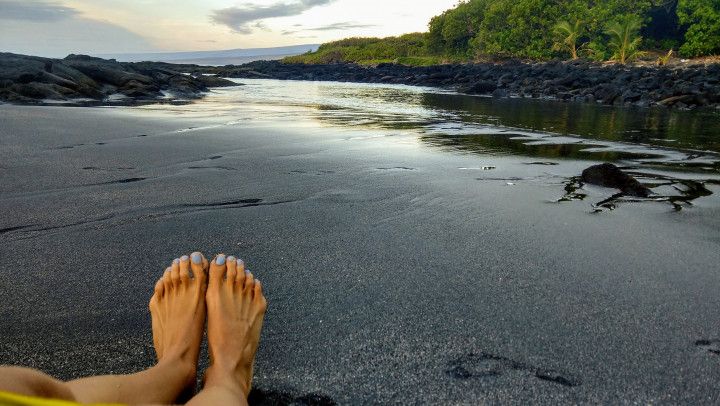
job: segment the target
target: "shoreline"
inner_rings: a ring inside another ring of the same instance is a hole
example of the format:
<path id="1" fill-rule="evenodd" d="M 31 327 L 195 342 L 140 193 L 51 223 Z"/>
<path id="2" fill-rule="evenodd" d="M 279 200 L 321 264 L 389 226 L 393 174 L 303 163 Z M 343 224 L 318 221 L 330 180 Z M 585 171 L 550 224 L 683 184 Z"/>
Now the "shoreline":
<path id="1" fill-rule="evenodd" d="M 633 66 L 601 64 L 584 60 L 571 61 L 523 62 L 512 60 L 499 63 L 486 63 L 416 66 L 383 63 L 373 66 L 346 63 L 315 65 L 284 63 L 280 61 L 255 61 L 241 65 L 207 66 L 158 62 L 120 62 L 81 55 L 70 55 L 62 60 L 5 53 L 0 53 L 0 102 L 25 105 L 104 106 L 128 106 L 159 103 L 183 104 L 202 98 L 211 88 L 241 85 L 225 79 L 268 79 L 390 84 L 443 88 L 463 94 L 503 98 L 524 98 L 642 108 L 655 107 L 688 110 L 699 108 L 720 111 L 720 63 L 677 66 Z"/>
<path id="2" fill-rule="evenodd" d="M 239 66 L 209 67 L 198 67 L 192 73 L 210 73 L 229 78 L 263 78 L 318 81 L 323 80 L 345 82 L 399 84 L 446 88 L 465 94 L 490 96 L 500 98 L 514 97 L 603 104 L 603 105 L 649 107 L 656 106 L 682 109 L 707 108 L 720 110 L 720 64 L 686 66 L 681 68 L 607 65 L 585 61 L 527 63 L 512 61 L 496 64 L 490 63 L 417 67 L 393 64 L 382 64 L 372 67 L 350 64 L 313 65 L 299 64 L 287 64 L 277 61 L 257 61 Z"/>
<path id="3" fill-rule="evenodd" d="M 280 61 L 256 61 L 241 65 L 207 66 L 158 62 L 141 62 L 125 63 L 80 55 L 70 55 L 62 60 L 5 53 L 0 53 L 0 102 L 33 105 L 102 106 L 126 106 L 157 103 L 187 103 L 203 97 L 210 88 L 241 85 L 223 78 L 240 79 L 244 78 L 412 85 L 447 89 L 464 94 L 503 98 L 524 98 L 618 106 L 674 108 L 684 110 L 700 108 L 720 111 L 720 64 L 653 67 L 600 64 L 584 60 L 572 61 L 522 62 L 513 60 L 500 63 L 488 63 L 437 65 L 418 67 L 386 63 L 370 66 L 346 63 L 309 65 L 284 63 Z"/>

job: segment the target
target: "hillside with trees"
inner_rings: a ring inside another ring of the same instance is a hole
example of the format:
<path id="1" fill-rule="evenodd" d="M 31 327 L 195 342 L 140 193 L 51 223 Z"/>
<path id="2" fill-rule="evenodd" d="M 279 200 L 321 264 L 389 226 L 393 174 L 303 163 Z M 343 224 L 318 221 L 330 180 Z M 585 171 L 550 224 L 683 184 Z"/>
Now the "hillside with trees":
<path id="1" fill-rule="evenodd" d="M 412 65 L 426 65 L 447 62 L 460 62 L 510 58 L 530 60 L 546 60 L 554 58 L 583 58 L 600 61 L 612 60 L 625 64 L 649 53 L 666 55 L 657 59 L 661 65 L 673 54 L 686 58 L 720 55 L 720 0 L 466 0 L 430 20 L 427 32 L 386 38 L 351 38 L 324 44 L 315 52 L 288 58 L 286 62 L 319 63 L 350 62 L 370 64 L 382 62 L 393 62 Z"/>

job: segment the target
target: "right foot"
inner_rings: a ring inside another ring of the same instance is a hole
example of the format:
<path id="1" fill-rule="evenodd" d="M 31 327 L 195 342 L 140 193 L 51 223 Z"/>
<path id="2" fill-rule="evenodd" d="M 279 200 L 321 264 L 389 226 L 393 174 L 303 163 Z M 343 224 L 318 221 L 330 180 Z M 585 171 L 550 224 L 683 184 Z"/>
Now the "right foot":
<path id="1" fill-rule="evenodd" d="M 243 397 L 247 398 L 251 386 L 254 359 L 258 347 L 264 314 L 268 305 L 262 291 L 260 282 L 254 279 L 252 274 L 245 271 L 243 262 L 231 256 L 226 258 L 223 254 L 217 256 L 210 265 L 209 282 L 206 297 L 208 320 L 207 333 L 211 365 L 206 372 L 205 387 L 220 385 L 232 390 L 241 392 Z"/>
<path id="2" fill-rule="evenodd" d="M 205 294 L 207 287 L 207 275 L 208 261 L 199 253 L 193 253 L 191 257 L 185 256 L 174 260 L 171 266 L 167 268 L 163 276 L 157 283 L 149 305 L 152 317 L 153 340 L 158 358 L 158 363 L 171 362 L 178 367 L 186 369 L 187 374 L 188 386 L 194 385 L 198 357 L 204 326 L 206 313 Z"/>

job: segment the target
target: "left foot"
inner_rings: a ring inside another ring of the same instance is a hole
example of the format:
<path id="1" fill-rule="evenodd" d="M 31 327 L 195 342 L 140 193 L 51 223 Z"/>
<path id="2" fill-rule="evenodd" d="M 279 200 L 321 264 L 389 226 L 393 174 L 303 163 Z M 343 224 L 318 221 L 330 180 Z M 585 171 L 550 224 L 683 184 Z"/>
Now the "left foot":
<path id="1" fill-rule="evenodd" d="M 198 356 L 204 328 L 206 314 L 205 295 L 206 297 L 208 261 L 201 254 L 196 252 L 189 257 L 185 256 L 174 260 L 171 266 L 167 268 L 163 276 L 156 284 L 154 293 L 149 304 L 152 320 L 153 340 L 158 358 L 158 363 L 175 362 L 178 367 L 187 369 L 188 375 L 188 385 L 195 385 Z"/>

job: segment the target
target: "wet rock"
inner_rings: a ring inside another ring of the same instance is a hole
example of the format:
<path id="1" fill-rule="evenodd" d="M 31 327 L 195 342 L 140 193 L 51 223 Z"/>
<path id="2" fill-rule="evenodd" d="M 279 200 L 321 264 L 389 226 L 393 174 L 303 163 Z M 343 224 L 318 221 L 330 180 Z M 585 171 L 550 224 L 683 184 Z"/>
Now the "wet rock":
<path id="1" fill-rule="evenodd" d="M 505 89 L 496 89 L 496 90 L 492 92 L 492 97 L 497 98 L 503 98 L 508 97 L 509 92 Z"/>
<path id="2" fill-rule="evenodd" d="M 496 90 L 497 87 L 495 82 L 484 80 L 482 80 L 475 83 L 470 86 L 459 89 L 459 92 L 463 93 L 472 94 L 487 94 L 491 93 Z"/>
<path id="3" fill-rule="evenodd" d="M 209 67 L 201 68 L 225 77 L 247 78 L 262 77 L 281 79 L 332 80 L 377 83 L 398 83 L 452 88 L 460 92 L 470 94 L 493 94 L 497 97 L 508 97 L 515 94 L 522 97 L 551 98 L 562 100 L 596 102 L 611 105 L 634 105 L 647 107 L 656 105 L 665 99 L 679 95 L 686 89 L 693 101 L 682 101 L 687 105 L 712 106 L 720 102 L 720 69 L 710 65 L 706 68 L 700 66 L 676 68 L 636 67 L 600 64 L 588 61 L 533 63 L 510 61 L 494 64 L 464 64 L 417 67 L 386 63 L 372 67 L 349 64 L 309 65 L 299 64 L 287 64 L 277 61 L 256 61 L 244 65 L 217 68 Z"/>
<path id="4" fill-rule="evenodd" d="M 70 55 L 63 59 L 53 59 L 6 53 L 0 53 L 0 101 L 23 103 L 42 102 L 47 100 L 92 99 L 102 103 L 116 100 L 118 96 L 124 96 L 124 101 L 141 100 L 154 100 L 165 96 L 165 92 L 173 93 L 186 98 L 199 98 L 211 87 L 224 86 L 236 86 L 234 82 L 216 77 L 205 76 L 197 78 L 172 69 L 173 65 L 160 63 L 124 63 L 81 55 Z"/>
<path id="5" fill-rule="evenodd" d="M 625 173 L 616 166 L 609 163 L 605 163 L 592 166 L 582 171 L 581 178 L 583 182 L 600 186 L 619 189 L 623 194 L 640 197 L 647 197 L 652 193 L 650 189 L 643 185 L 631 176 Z"/>

